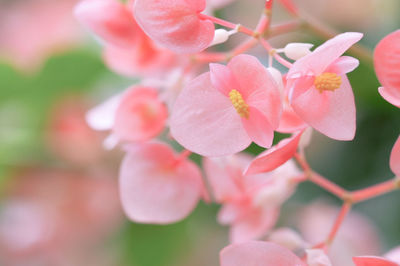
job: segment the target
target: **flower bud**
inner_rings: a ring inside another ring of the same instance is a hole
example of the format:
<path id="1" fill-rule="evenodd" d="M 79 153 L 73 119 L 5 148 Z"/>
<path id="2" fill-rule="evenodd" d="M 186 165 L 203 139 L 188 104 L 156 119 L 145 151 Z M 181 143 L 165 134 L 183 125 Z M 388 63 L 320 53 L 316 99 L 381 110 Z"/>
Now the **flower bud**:
<path id="1" fill-rule="evenodd" d="M 297 60 L 311 53 L 310 49 L 313 47 L 313 44 L 305 43 L 290 43 L 286 45 L 284 49 L 284 54 L 289 58 L 293 60 Z"/>
<path id="2" fill-rule="evenodd" d="M 223 43 L 227 41 L 230 35 L 229 32 L 223 29 L 216 29 L 215 31 L 214 38 L 211 44 L 209 45 L 211 46 Z"/>

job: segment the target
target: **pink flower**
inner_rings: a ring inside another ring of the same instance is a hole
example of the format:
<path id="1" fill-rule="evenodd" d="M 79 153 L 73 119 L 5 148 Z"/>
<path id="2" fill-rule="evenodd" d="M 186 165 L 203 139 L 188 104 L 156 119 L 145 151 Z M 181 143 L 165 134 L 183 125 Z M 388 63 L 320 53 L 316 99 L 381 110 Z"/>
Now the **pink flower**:
<path id="1" fill-rule="evenodd" d="M 79 21 L 94 32 L 94 33 L 107 42 L 113 45 L 124 47 L 129 47 L 135 44 L 141 36 L 140 35 L 141 30 L 134 19 L 132 14 L 126 6 L 117 0 L 84 0 L 75 7 L 75 15 Z"/>
<path id="2" fill-rule="evenodd" d="M 171 132 L 174 138 L 187 149 L 205 156 L 221 156 L 233 154 L 246 148 L 253 141 L 262 147 L 271 147 L 274 131 L 278 127 L 281 110 L 281 99 L 277 85 L 263 66 L 255 57 L 248 55 L 240 55 L 233 58 L 227 66 L 216 64 L 210 64 L 210 72 L 205 73 L 191 81 L 179 96 L 173 108 L 171 119 Z"/>
<path id="3" fill-rule="evenodd" d="M 206 6 L 206 0 L 173 0 L 169 1 L 159 0 L 136 0 L 134 7 L 134 12 L 138 23 L 146 33 L 155 41 L 159 44 L 177 53 L 197 53 L 207 48 L 214 38 L 214 25 L 212 21 L 200 18 L 200 12 L 204 10 Z"/>
<path id="4" fill-rule="evenodd" d="M 268 242 L 256 241 L 250 241 L 244 243 L 231 245 L 223 249 L 220 253 L 220 266 L 307 266 L 302 260 L 289 250 L 283 247 L 273 243 Z"/>
<path id="5" fill-rule="evenodd" d="M 375 255 L 380 253 L 380 240 L 376 228 L 367 218 L 356 212 L 352 211 L 344 220 L 331 246 L 328 254 L 332 261 L 333 265 L 348 266 L 353 266 L 351 257 L 366 254 L 370 254 Z M 304 237 L 307 242 L 314 244 L 322 243 L 326 239 L 339 212 L 339 208 L 321 201 L 317 201 L 310 204 L 306 207 L 299 210 L 299 215 L 291 218 L 297 222 L 300 232 Z"/>
<path id="6" fill-rule="evenodd" d="M 231 242 L 241 242 L 261 237 L 264 234 L 274 226 L 279 215 L 279 209 L 282 203 L 288 199 L 294 191 L 295 185 L 289 181 L 298 171 L 293 162 L 289 162 L 272 172 L 264 174 L 243 176 L 242 172 L 251 159 L 244 155 L 240 154 L 221 158 L 204 158 L 204 168 L 213 191 L 217 202 L 223 205 L 218 215 L 218 221 L 222 224 L 230 225 L 230 238 Z"/>
<path id="7" fill-rule="evenodd" d="M 165 224 L 176 222 L 186 217 L 195 207 L 200 198 L 203 188 L 201 176 L 200 172 L 197 166 L 184 157 L 180 157 L 175 154 L 169 146 L 159 143 L 148 143 L 140 145 L 128 147 L 126 155 L 122 163 L 120 171 L 120 192 L 123 209 L 129 218 L 136 222 L 146 223 Z"/>
<path id="8" fill-rule="evenodd" d="M 400 30 L 398 30 L 388 35 L 379 42 L 375 49 L 374 54 L 374 63 L 375 69 L 377 76 L 383 87 L 379 87 L 379 92 L 383 98 L 392 104 L 400 108 Z"/>
<path id="9" fill-rule="evenodd" d="M 391 169 L 395 175 L 400 176 L 400 135 L 392 149 L 390 159 L 390 167 Z"/>
<path id="10" fill-rule="evenodd" d="M 363 256 L 359 257 L 354 257 L 353 260 L 356 266 L 398 266 L 399 264 L 384 258 L 371 256 Z"/>
<path id="11" fill-rule="evenodd" d="M 303 131 L 296 134 L 289 138 L 284 139 L 276 145 L 262 153 L 257 156 L 249 165 L 245 171 L 246 175 L 256 174 L 264 172 L 268 172 L 275 169 L 293 157 L 297 149 Z"/>
<path id="12" fill-rule="evenodd" d="M 139 38 L 135 44 L 127 48 L 123 48 L 110 45 L 106 46 L 103 52 L 103 58 L 108 67 L 115 72 L 121 75 L 128 76 L 139 76 L 137 75 L 146 76 L 161 75 L 172 67 L 177 64 L 177 55 L 168 50 L 162 49 L 155 45 L 154 42 L 142 33 L 144 38 Z"/>
<path id="13" fill-rule="evenodd" d="M 362 38 L 362 33 L 348 32 L 337 36 L 321 45 L 310 54 L 303 57 L 295 62 L 287 74 L 287 85 L 289 88 L 289 99 L 294 110 L 301 119 L 320 132 L 331 138 L 339 140 L 350 140 L 354 138 L 356 126 L 356 119 L 354 97 L 351 86 L 345 74 L 355 69 L 359 63 L 357 59 L 346 56 L 341 56 L 347 49 Z"/>
<path id="14" fill-rule="evenodd" d="M 86 118 L 89 125 L 96 130 L 112 130 L 112 140 L 113 144 L 105 145 L 112 149 L 119 141 L 132 142 L 145 141 L 151 139 L 159 134 L 164 129 L 168 113 L 167 108 L 159 98 L 157 90 L 151 87 L 137 86 L 133 86 L 123 93 L 114 96 L 103 103 L 88 111 Z"/>
<path id="15" fill-rule="evenodd" d="M 164 128 L 168 113 L 166 106 L 162 103 L 158 97 L 158 93 L 155 89 L 147 87 L 133 87 L 123 95 L 115 114 L 115 118 L 113 126 L 113 132 L 118 139 L 132 142 L 149 140 L 159 134 Z"/>

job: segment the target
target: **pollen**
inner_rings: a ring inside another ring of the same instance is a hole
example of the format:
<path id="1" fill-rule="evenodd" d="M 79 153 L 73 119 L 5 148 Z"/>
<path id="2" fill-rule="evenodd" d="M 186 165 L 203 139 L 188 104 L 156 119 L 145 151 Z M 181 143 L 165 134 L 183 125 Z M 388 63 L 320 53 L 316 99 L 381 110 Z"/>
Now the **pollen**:
<path id="1" fill-rule="evenodd" d="M 337 89 L 341 86 L 342 82 L 341 77 L 335 73 L 334 73 L 327 72 L 320 75 L 315 78 L 314 84 L 317 90 L 321 93 L 324 91 L 333 91 Z"/>
<path id="2" fill-rule="evenodd" d="M 242 96 L 239 91 L 238 91 L 234 89 L 229 92 L 229 97 L 238 114 L 242 117 L 247 119 L 249 116 L 249 108 L 247 104 L 245 102 Z"/>

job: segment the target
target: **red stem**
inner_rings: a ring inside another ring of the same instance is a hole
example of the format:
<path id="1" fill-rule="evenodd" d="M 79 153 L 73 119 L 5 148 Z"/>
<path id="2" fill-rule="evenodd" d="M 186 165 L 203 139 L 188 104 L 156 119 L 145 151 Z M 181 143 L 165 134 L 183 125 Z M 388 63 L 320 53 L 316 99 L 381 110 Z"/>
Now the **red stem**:
<path id="1" fill-rule="evenodd" d="M 274 48 L 264 39 L 260 39 L 260 41 L 264 48 L 269 52 L 270 56 L 273 56 L 279 63 L 288 68 L 291 68 L 292 64 L 292 63 L 286 60 L 278 54 L 276 53 Z"/>
<path id="2" fill-rule="evenodd" d="M 309 181 L 310 181 L 319 186 L 323 188 L 327 191 L 331 193 L 341 199 L 344 199 L 349 193 L 345 190 L 339 186 L 322 176 L 317 173 L 313 172 L 312 171 L 309 177 Z"/>
<path id="3" fill-rule="evenodd" d="M 237 24 L 218 18 L 204 14 L 200 13 L 198 15 L 200 19 L 209 20 L 215 23 L 216 24 L 232 29 L 236 29 L 237 28 Z M 255 34 L 252 30 L 241 25 L 238 27 L 238 31 L 246 34 L 250 36 L 254 36 Z"/>
<path id="4" fill-rule="evenodd" d="M 396 189 L 399 188 L 399 179 L 395 178 L 394 179 L 363 189 L 355 191 L 351 193 L 351 198 L 353 202 L 359 202 L 367 200 L 387 193 Z"/>
<path id="5" fill-rule="evenodd" d="M 330 232 L 326 241 L 327 244 L 329 245 L 334 239 L 344 219 L 349 212 L 351 208 L 351 203 L 345 202 L 347 203 L 344 203 L 340 211 Z"/>

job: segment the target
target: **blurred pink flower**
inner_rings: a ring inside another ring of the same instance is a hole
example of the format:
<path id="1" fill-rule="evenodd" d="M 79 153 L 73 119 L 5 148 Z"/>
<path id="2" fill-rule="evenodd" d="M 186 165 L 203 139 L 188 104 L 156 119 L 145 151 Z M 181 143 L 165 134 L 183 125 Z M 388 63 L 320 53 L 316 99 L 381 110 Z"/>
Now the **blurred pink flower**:
<path id="1" fill-rule="evenodd" d="M 339 140 L 350 140 L 354 138 L 356 127 L 356 119 L 354 97 L 351 86 L 345 74 L 355 69 L 359 63 L 357 59 L 346 56 L 341 56 L 347 49 L 362 38 L 362 33 L 349 32 L 340 34 L 324 43 L 311 53 L 296 61 L 290 69 L 287 75 L 287 85 L 289 89 L 289 99 L 293 109 L 299 117 L 311 126 L 322 133 L 331 138 Z"/>
<path id="2" fill-rule="evenodd" d="M 242 175 L 243 171 L 251 159 L 245 155 L 240 154 L 221 158 L 205 158 L 203 165 L 217 203 L 219 203 L 223 205 L 218 215 L 218 221 L 222 224 L 230 225 L 230 238 L 231 242 L 241 242 L 261 237 L 264 234 L 274 226 L 278 217 L 280 207 L 291 195 L 294 191 L 295 185 L 290 182 L 291 178 L 297 175 L 298 171 L 294 163 L 290 161 L 271 172 L 257 175 Z"/>
<path id="3" fill-rule="evenodd" d="M 168 115 L 166 106 L 159 99 L 157 90 L 147 87 L 133 87 L 124 93 L 115 114 L 115 118 L 113 126 L 113 132 L 117 139 L 130 142 L 150 140 L 161 132 L 164 128 L 166 120 Z"/>
<path id="4" fill-rule="evenodd" d="M 76 96 L 62 99 L 60 102 L 56 102 L 50 116 L 48 124 L 48 133 L 45 135 L 46 139 L 45 139 L 51 151 L 63 159 L 71 162 L 83 165 L 97 163 L 104 153 L 101 143 L 101 135 L 97 132 L 93 131 L 87 124 L 85 120 L 85 113 L 87 110 L 87 105 L 83 101 Z"/>
<path id="5" fill-rule="evenodd" d="M 214 37 L 214 25 L 212 21 L 200 18 L 200 14 L 206 7 L 206 0 L 174 0 L 170 1 L 150 0 L 136 0 L 134 6 L 134 13 L 138 23 L 147 34 L 157 43 L 177 53 L 194 53 L 202 51 L 210 45 Z"/>
<path id="6" fill-rule="evenodd" d="M 221 156 L 233 154 L 246 148 L 253 141 L 262 147 L 271 147 L 274 131 L 278 127 L 281 110 L 281 103 L 279 91 L 277 85 L 261 63 L 255 57 L 245 54 L 234 57 L 226 66 L 218 64 L 210 64 L 210 72 L 205 73 L 191 81 L 179 96 L 174 106 L 171 117 L 171 132 L 174 138 L 187 149 L 205 156 Z"/>
<path id="7" fill-rule="evenodd" d="M 400 136 L 399 136 L 391 152 L 390 159 L 390 167 L 393 172 L 395 175 L 400 176 Z"/>
<path id="8" fill-rule="evenodd" d="M 233 244 L 229 246 L 224 248 L 220 253 L 220 266 L 307 266 L 302 260 L 289 250 L 283 247 L 276 244 L 270 242 L 254 241 L 250 241 L 243 243 L 237 244 Z"/>
<path id="9" fill-rule="evenodd" d="M 13 1 L 4 1 L 0 3 L 0 57 L 4 58 L 20 69 L 29 72 L 38 68 L 46 58 L 53 54 L 76 46 L 83 40 L 83 36 L 79 26 L 71 14 L 76 0 L 59 0 L 55 1 L 51 0 L 15 0 Z"/>
<path id="10" fill-rule="evenodd" d="M 60 265 L 69 258 L 65 257 L 70 251 L 84 249 L 98 245 L 99 241 L 109 236 L 119 227 L 122 220 L 122 215 L 119 205 L 116 182 L 103 175 L 89 176 L 79 175 L 69 172 L 53 170 L 40 170 L 30 169 L 25 173 L 15 176 L 5 194 L 4 207 L 0 212 L 0 260 L 7 265 L 19 265 L 25 261 L 33 262 L 37 260 L 38 265 Z"/>
<path id="11" fill-rule="evenodd" d="M 380 241 L 376 229 L 367 218 L 353 211 L 345 219 L 337 234 L 336 238 L 332 244 L 328 254 L 332 260 L 333 265 L 348 266 L 354 265 L 350 259 L 354 256 L 368 254 L 379 254 L 380 250 Z M 298 225 L 301 233 L 306 241 L 312 244 L 322 243 L 328 235 L 333 223 L 339 212 L 339 208 L 325 203 L 321 201 L 317 201 L 301 209 L 300 209 L 297 216 L 293 218 Z"/>
<path id="12" fill-rule="evenodd" d="M 160 74 L 169 68 L 175 65 L 178 56 L 167 50 L 159 47 L 148 37 L 144 33 L 137 23 L 130 8 L 135 3 L 131 0 L 128 4 L 124 4 L 117 0 L 84 0 L 75 7 L 75 15 L 80 22 L 102 39 L 105 43 L 105 48 L 103 54 L 104 59 L 107 65 L 114 71 L 120 74 L 128 76 L 149 75 Z"/>
<path id="13" fill-rule="evenodd" d="M 388 35 L 379 42 L 375 49 L 374 54 L 374 64 L 376 73 L 379 80 L 382 85 L 379 89 L 381 96 L 390 103 L 400 108 L 400 30 L 398 30 Z"/>
<path id="14" fill-rule="evenodd" d="M 135 222 L 145 223 L 164 224 L 176 222 L 185 218 L 196 206 L 204 190 L 200 171 L 198 167 L 183 155 L 176 155 L 168 145 L 160 143 L 145 143 L 143 144 L 133 145 L 126 147 L 126 154 L 121 166 L 120 173 L 120 192 L 123 208 L 127 216 Z"/>

